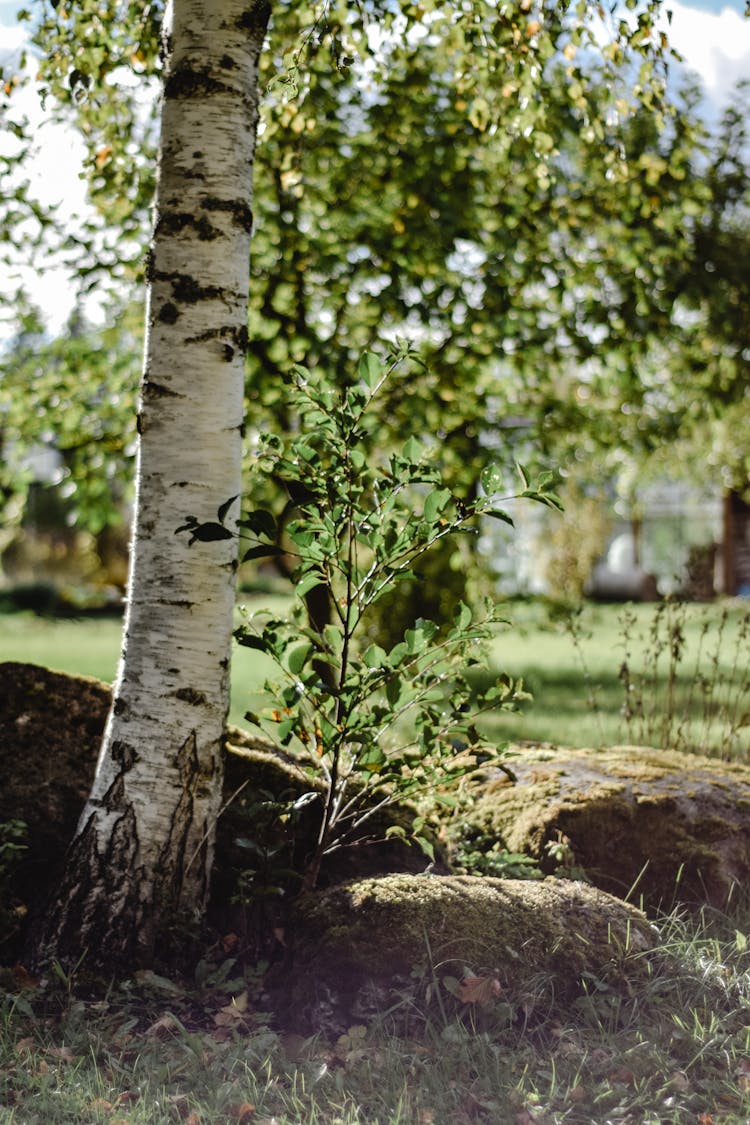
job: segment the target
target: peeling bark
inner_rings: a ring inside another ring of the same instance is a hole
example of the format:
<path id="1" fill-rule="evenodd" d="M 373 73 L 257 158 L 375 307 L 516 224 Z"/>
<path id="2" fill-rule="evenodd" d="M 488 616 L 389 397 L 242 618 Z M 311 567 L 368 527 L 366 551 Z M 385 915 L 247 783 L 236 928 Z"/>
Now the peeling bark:
<path id="1" fill-rule="evenodd" d="M 164 35 L 165 78 L 154 234 L 149 253 L 147 331 L 140 409 L 137 494 L 123 654 L 92 790 L 67 859 L 66 873 L 30 960 L 38 967 L 55 960 L 68 969 L 83 962 L 87 970 L 111 972 L 153 962 L 162 936 L 182 921 L 195 922 L 205 910 L 214 844 L 214 828 L 222 792 L 221 741 L 228 708 L 228 673 L 236 564 L 236 540 L 193 544 L 174 533 L 188 515 L 211 521 L 220 505 L 240 492 L 241 441 L 252 196 L 252 175 L 258 104 L 258 64 L 271 6 L 258 0 L 173 0 L 173 24 Z"/>

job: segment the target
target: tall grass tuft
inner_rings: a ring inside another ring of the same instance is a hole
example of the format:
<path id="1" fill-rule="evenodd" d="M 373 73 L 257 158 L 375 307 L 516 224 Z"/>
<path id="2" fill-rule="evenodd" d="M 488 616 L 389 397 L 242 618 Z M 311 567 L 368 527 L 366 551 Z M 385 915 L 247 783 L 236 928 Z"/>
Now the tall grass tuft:
<path id="1" fill-rule="evenodd" d="M 632 743 L 716 755 L 725 760 L 747 757 L 750 744 L 750 610 L 733 616 L 725 604 L 717 618 L 716 609 L 668 599 L 658 605 L 646 627 L 629 606 L 620 614 L 621 642 L 624 652 L 618 673 L 624 694 L 621 712 L 626 740 Z"/>

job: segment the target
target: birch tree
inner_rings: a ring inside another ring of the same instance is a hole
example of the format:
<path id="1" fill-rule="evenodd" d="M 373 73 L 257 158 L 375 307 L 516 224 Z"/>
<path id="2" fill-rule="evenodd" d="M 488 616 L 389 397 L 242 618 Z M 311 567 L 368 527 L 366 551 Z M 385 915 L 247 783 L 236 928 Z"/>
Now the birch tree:
<path id="1" fill-rule="evenodd" d="M 270 12 L 267 0 L 174 0 L 171 20 L 165 21 L 163 101 L 153 238 L 149 254 L 147 332 L 140 400 L 136 514 L 122 658 L 92 792 L 82 813 L 58 896 L 49 911 L 34 959 L 113 967 L 149 962 L 171 927 L 200 918 L 205 906 L 222 778 L 220 759 L 228 701 L 228 671 L 236 570 L 235 539 L 221 529 L 186 548 L 186 537 L 174 535 L 188 513 L 204 522 L 239 494 L 254 150 L 258 109 L 258 61 Z"/>

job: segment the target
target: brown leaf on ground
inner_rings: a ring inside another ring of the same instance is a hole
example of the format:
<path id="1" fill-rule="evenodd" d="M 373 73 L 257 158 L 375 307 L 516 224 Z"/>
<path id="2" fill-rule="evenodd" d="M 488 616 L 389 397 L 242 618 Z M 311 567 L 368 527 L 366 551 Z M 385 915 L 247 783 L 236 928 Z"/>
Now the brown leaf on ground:
<path id="1" fill-rule="evenodd" d="M 245 1102 L 237 1105 L 231 1105 L 227 1107 L 226 1113 L 230 1120 L 239 1122 L 243 1125 L 256 1119 L 256 1108 L 252 1103 Z"/>
<path id="2" fill-rule="evenodd" d="M 19 991 L 33 990 L 37 988 L 39 984 L 39 979 L 33 976 L 20 964 L 16 964 L 12 971 L 14 986 Z"/>
<path id="3" fill-rule="evenodd" d="M 58 1059 L 63 1062 L 69 1064 L 75 1062 L 75 1056 L 71 1048 L 64 1046 L 59 1047 L 51 1047 L 46 1049 L 45 1053 L 50 1057 Z"/>
<path id="4" fill-rule="evenodd" d="M 462 1003 L 471 1004 L 477 1004 L 483 1007 L 489 1006 L 492 1002 L 503 994 L 503 990 L 498 978 L 491 976 L 464 977 L 460 982 L 456 993 L 457 997 Z"/>
<path id="5" fill-rule="evenodd" d="M 244 1023 L 248 1013 L 248 997 L 247 992 L 244 992 L 233 998 L 229 1004 L 219 1010 L 213 1017 L 214 1022 L 217 1027 L 232 1028 Z"/>
<path id="6" fill-rule="evenodd" d="M 90 1110 L 94 1113 L 111 1113 L 115 1107 L 113 1103 L 104 1098 L 97 1098 L 92 1101 L 89 1106 Z"/>
<path id="7" fill-rule="evenodd" d="M 165 1013 L 148 1028 L 145 1033 L 147 1038 L 164 1039 L 170 1038 L 178 1034 L 181 1030 L 180 1024 L 175 1017 L 168 1013 Z"/>

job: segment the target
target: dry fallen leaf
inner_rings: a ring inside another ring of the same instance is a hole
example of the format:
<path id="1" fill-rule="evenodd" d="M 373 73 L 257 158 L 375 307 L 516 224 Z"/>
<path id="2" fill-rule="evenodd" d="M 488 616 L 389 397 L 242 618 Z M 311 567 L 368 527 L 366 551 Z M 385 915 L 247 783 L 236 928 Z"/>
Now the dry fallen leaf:
<path id="1" fill-rule="evenodd" d="M 97 1098 L 92 1101 L 89 1107 L 92 1112 L 97 1113 L 111 1113 L 115 1107 L 113 1103 L 104 1098 Z"/>
<path id="2" fill-rule="evenodd" d="M 75 1061 L 75 1057 L 72 1050 L 69 1047 L 63 1046 L 61 1047 L 51 1047 L 46 1049 L 46 1054 L 63 1062 L 67 1063 L 71 1063 Z"/>
<path id="3" fill-rule="evenodd" d="M 231 1105 L 227 1107 L 226 1113 L 230 1120 L 239 1122 L 244 1124 L 254 1120 L 256 1116 L 256 1107 L 250 1103 L 246 1102 L 238 1105 Z"/>
<path id="4" fill-rule="evenodd" d="M 482 1006 L 488 1006 L 496 999 L 502 996 L 503 991 L 499 981 L 496 977 L 484 976 L 464 977 L 460 982 L 456 993 L 457 997 L 462 1003 L 471 1004 L 478 1004 Z"/>
<path id="5" fill-rule="evenodd" d="M 169 1038 L 177 1034 L 181 1029 L 180 1025 L 176 1018 L 168 1013 L 166 1013 L 157 1020 L 146 1030 L 145 1035 L 150 1038 L 163 1039 Z"/>
<path id="6" fill-rule="evenodd" d="M 214 1022 L 217 1027 L 235 1027 L 244 1022 L 247 1015 L 248 1005 L 248 996 L 246 991 L 231 999 L 231 1003 L 227 1005 L 219 1010 L 213 1017 Z"/>

